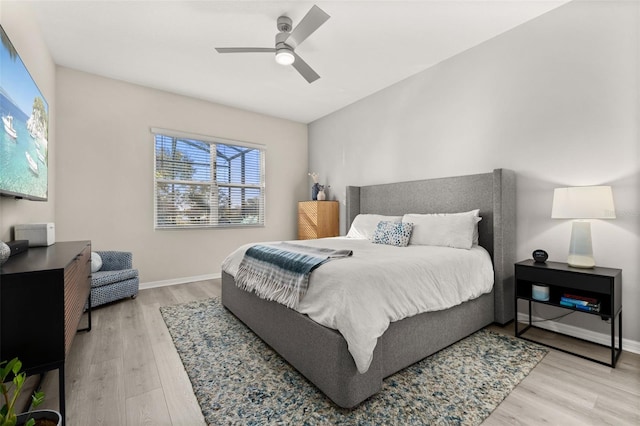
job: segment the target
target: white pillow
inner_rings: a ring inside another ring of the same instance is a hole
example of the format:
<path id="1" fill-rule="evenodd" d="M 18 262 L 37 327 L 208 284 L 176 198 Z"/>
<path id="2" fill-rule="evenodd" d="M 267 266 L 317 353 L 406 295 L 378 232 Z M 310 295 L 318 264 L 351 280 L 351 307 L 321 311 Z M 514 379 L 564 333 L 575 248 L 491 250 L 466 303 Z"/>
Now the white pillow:
<path id="1" fill-rule="evenodd" d="M 365 238 L 372 241 L 379 222 L 383 221 L 396 222 L 402 222 L 402 216 L 388 216 L 376 214 L 358 214 L 354 219 L 346 236 L 350 238 Z"/>
<path id="2" fill-rule="evenodd" d="M 442 246 L 458 248 L 469 249 L 474 245 L 474 237 L 477 236 L 477 223 L 482 219 L 478 216 L 479 210 L 474 210 L 469 212 L 449 214 L 407 214 L 403 216 L 402 222 L 409 222 L 414 224 L 410 242 L 411 245 L 421 245 Z"/>
<path id="3" fill-rule="evenodd" d="M 479 236 L 478 225 L 477 225 L 482 219 L 479 215 L 479 209 L 476 209 L 471 211 L 458 213 L 451 213 L 454 215 L 471 215 L 479 218 L 480 219 L 476 221 L 476 224 L 474 228 L 473 239 L 473 244 L 478 246 L 479 242 Z"/>
<path id="4" fill-rule="evenodd" d="M 467 212 L 453 213 L 448 213 L 443 215 L 469 215 L 480 218 L 476 222 L 476 224 L 474 228 L 473 237 L 473 244 L 478 246 L 479 242 L 479 234 L 478 227 L 477 223 L 481 221 L 482 219 L 479 215 L 479 209 L 475 209 Z"/>
<path id="5" fill-rule="evenodd" d="M 91 272 L 94 273 L 98 271 L 99 271 L 102 266 L 102 260 L 100 255 L 99 254 L 95 252 L 91 252 Z"/>

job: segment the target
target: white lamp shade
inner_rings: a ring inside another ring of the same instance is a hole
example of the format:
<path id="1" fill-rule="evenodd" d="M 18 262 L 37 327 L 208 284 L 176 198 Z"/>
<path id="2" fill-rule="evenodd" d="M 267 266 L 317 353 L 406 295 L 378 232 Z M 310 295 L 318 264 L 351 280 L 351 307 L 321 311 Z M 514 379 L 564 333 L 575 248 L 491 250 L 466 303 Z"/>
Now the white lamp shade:
<path id="1" fill-rule="evenodd" d="M 555 188 L 554 193 L 552 212 L 552 218 L 561 219 L 615 219 L 615 211 L 611 187 L 609 186 L 587 186 L 581 187 Z"/>

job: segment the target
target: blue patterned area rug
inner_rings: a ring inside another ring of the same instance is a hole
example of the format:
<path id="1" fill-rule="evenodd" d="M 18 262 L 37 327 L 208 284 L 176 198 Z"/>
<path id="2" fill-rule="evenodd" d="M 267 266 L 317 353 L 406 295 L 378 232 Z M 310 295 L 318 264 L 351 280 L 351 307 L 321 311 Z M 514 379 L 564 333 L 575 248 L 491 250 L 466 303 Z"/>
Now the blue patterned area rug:
<path id="1" fill-rule="evenodd" d="M 221 305 L 218 298 L 159 308 L 191 382 L 206 421 L 209 425 L 230 424 L 257 425 L 270 424 L 341 425 L 398 424 L 451 424 L 476 425 L 483 421 L 548 352 L 545 348 L 523 340 L 483 330 L 385 379 L 382 390 L 352 410 L 339 408 Z"/>

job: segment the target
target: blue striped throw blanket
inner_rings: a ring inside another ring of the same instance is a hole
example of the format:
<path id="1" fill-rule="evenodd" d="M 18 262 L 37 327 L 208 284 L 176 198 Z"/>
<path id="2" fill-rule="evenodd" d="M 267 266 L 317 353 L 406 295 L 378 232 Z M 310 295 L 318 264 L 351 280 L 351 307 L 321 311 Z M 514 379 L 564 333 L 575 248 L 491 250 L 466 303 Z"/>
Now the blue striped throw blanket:
<path id="1" fill-rule="evenodd" d="M 324 263 L 333 259 L 347 257 L 352 255 L 352 250 L 337 250 L 325 248 L 318 248 L 283 242 L 266 245 L 254 245 L 247 250 L 236 274 L 235 281 L 237 286 L 247 291 L 252 291 L 263 299 L 275 301 L 293 309 L 297 308 L 299 301 L 304 295 L 308 288 L 310 272 Z"/>

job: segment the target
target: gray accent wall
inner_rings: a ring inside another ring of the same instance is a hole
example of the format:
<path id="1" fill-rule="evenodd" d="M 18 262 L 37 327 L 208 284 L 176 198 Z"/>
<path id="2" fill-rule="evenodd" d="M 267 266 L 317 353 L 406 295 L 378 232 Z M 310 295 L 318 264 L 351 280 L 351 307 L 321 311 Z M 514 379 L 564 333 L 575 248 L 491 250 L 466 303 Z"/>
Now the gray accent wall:
<path id="1" fill-rule="evenodd" d="M 638 130 L 639 112 L 640 3 L 627 1 L 573 1 L 533 20 L 314 122 L 309 125 L 309 169 L 319 173 L 321 182 L 330 185 L 329 198 L 341 201 L 341 234 L 348 230 L 345 200 L 347 187 L 489 172 L 497 167 L 516 171 L 516 208 L 517 218 L 515 259 L 529 259 L 534 249 L 545 249 L 553 261 L 566 261 L 571 229 L 570 220 L 551 220 L 552 189 L 565 186 L 612 185 L 618 219 L 591 221 L 595 260 L 598 265 L 623 269 L 623 337 L 627 348 L 640 353 L 640 236 L 640 147 Z M 597 340 L 608 334 L 609 324 L 594 316 L 572 314 L 562 320 L 566 329 L 588 339 Z M 533 315 L 549 318 L 565 312 L 538 305 Z"/>

